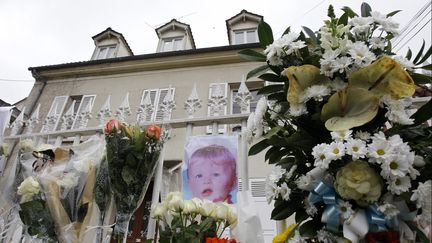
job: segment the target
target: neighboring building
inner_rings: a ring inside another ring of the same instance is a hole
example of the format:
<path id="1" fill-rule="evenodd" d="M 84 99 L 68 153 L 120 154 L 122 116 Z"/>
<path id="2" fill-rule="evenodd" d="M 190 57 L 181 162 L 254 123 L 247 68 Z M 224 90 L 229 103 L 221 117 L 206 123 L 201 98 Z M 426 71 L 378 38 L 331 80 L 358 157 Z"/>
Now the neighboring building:
<path id="1" fill-rule="evenodd" d="M 114 117 L 116 111 L 128 113 L 124 121 L 131 123 L 142 121 L 142 108 L 148 95 L 155 110 L 144 120 L 158 122 L 163 120 L 159 106 L 169 91 L 174 97 L 177 107 L 171 114 L 170 120 L 183 119 L 188 117 L 183 108 L 195 85 L 198 94 L 202 101 L 202 108 L 195 113 L 193 117 L 209 117 L 217 115 L 207 106 L 208 98 L 218 92 L 227 97 L 227 103 L 218 115 L 236 114 L 240 112 L 240 108 L 233 100 L 239 88 L 241 81 L 249 71 L 261 65 L 260 63 L 249 62 L 239 58 L 238 51 L 249 48 L 260 50 L 258 42 L 257 27 L 263 17 L 244 10 L 226 21 L 229 45 L 224 46 L 196 49 L 194 40 L 190 26 L 174 19 L 155 30 L 159 40 L 155 54 L 134 55 L 123 35 L 109 28 L 94 36 L 95 49 L 89 61 L 34 67 L 29 68 L 36 82 L 25 103 L 25 113 L 30 117 L 37 111 L 41 122 L 32 126 L 32 131 L 43 133 L 60 130 L 78 129 L 83 127 L 98 127 L 107 112 L 105 108 L 110 107 Z M 271 167 L 265 163 L 263 154 L 249 158 L 249 171 L 252 193 L 259 205 L 263 225 L 267 233 L 265 237 L 268 243 L 275 234 L 275 223 L 269 219 L 271 207 L 266 204 L 264 189 L 264 180 Z M 175 169 L 182 161 L 186 132 L 186 128 L 175 128 L 171 134 L 171 138 L 166 145 L 168 149 L 165 158 L 166 170 Z M 259 98 L 256 91 L 265 84 L 262 80 L 254 78 L 247 81 L 246 84 L 253 96 L 248 110 L 253 111 Z M 234 124 L 219 126 L 219 133 L 228 134 L 237 134 L 239 126 Z M 194 135 L 208 134 L 212 132 L 210 126 L 194 127 Z M 129 104 L 130 110 L 126 109 Z"/>
<path id="2" fill-rule="evenodd" d="M 25 98 L 21 100 L 14 104 L 9 104 L 9 103 L 4 101 L 0 99 L 0 107 L 13 107 L 12 110 L 11 116 L 10 123 L 14 122 L 17 117 L 18 117 L 22 110 L 23 106 L 23 102 L 25 102 Z"/>

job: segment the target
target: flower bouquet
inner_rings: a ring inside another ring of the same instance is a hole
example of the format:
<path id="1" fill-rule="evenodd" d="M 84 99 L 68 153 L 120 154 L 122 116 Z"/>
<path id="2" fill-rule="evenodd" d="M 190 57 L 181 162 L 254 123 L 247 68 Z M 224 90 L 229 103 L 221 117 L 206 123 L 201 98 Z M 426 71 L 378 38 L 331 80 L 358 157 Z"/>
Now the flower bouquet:
<path id="1" fill-rule="evenodd" d="M 40 239 L 42 239 L 47 242 L 56 242 L 56 235 L 54 229 L 54 223 L 52 219 L 46 203 L 45 198 L 41 190 L 41 186 L 35 177 L 29 176 L 22 182 L 18 188 L 17 193 L 21 198 L 20 201 L 20 206 L 19 215 L 21 220 L 26 227 L 27 232 L 33 237 Z"/>
<path id="2" fill-rule="evenodd" d="M 254 155 L 266 149 L 265 159 L 276 166 L 267 179 L 266 194 L 269 203 L 275 201 L 271 219 L 283 220 L 295 214 L 296 225 L 285 234 L 288 242 L 318 241 L 323 242 L 372 240 L 398 237 L 403 242 L 429 242 L 421 228 L 431 225 L 432 129 L 427 122 L 432 116 L 432 101 L 427 99 L 417 111 L 409 109 L 417 88 L 430 89 L 431 77 L 416 72 L 422 69 L 431 70 L 431 65 L 425 62 L 431 56 L 432 48 L 425 50 L 425 43 L 414 57 L 410 49 L 405 57 L 397 56 L 392 49 L 391 41 L 398 33 L 398 24 L 391 19 L 399 11 L 383 14 L 372 10 L 368 4 L 362 3 L 360 16 L 348 7 L 343 7 L 341 17 L 336 17 L 333 7 L 329 7 L 328 18 L 317 33 L 305 27 L 301 33 L 294 33 L 288 28 L 280 39 L 274 40 L 270 26 L 263 21 L 258 27 L 259 39 L 265 53 L 245 49 L 239 53 L 245 59 L 267 63 L 249 72 L 248 78 L 255 76 L 274 83 L 264 87 L 258 93 L 267 96 L 268 106 L 249 117 L 246 135 L 263 138 L 250 148 L 249 155 Z"/>
<path id="3" fill-rule="evenodd" d="M 114 119 L 107 122 L 104 130 L 106 143 L 108 170 L 108 178 L 110 187 L 113 195 L 117 210 L 116 217 L 116 222 L 113 234 L 118 242 L 125 242 L 127 237 L 129 222 L 132 215 L 141 203 L 154 173 L 162 146 L 163 139 L 161 139 L 161 130 L 157 125 L 148 126 L 143 132 L 138 125 L 133 126 L 122 123 Z"/>
<path id="4" fill-rule="evenodd" d="M 159 239 L 159 243 L 181 243 L 185 242 L 196 243 L 235 243 L 236 241 L 232 239 L 221 238 L 224 231 L 229 227 L 234 228 L 237 222 L 237 214 L 233 205 L 222 202 L 214 203 L 207 200 L 202 200 L 198 198 L 194 198 L 190 200 L 183 200 L 183 196 L 181 192 L 172 192 L 167 195 L 166 199 L 162 202 L 152 206 L 151 217 L 157 219 L 158 228 L 160 228 Z"/>

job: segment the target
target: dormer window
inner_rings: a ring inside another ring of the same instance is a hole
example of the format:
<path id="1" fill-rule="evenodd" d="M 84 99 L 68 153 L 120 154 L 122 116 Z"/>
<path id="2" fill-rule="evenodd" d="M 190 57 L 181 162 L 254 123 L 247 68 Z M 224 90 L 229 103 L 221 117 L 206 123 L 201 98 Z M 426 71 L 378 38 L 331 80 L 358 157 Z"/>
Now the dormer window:
<path id="1" fill-rule="evenodd" d="M 161 52 L 174 51 L 185 49 L 183 47 L 183 37 L 176 37 L 174 38 L 166 38 L 162 40 Z"/>
<path id="2" fill-rule="evenodd" d="M 257 29 L 248 29 L 244 30 L 235 30 L 234 33 L 234 44 L 238 44 L 253 43 L 258 42 Z"/>
<path id="3" fill-rule="evenodd" d="M 111 45 L 109 46 L 105 46 L 99 47 L 98 52 L 96 59 L 102 59 L 111 58 L 115 57 L 116 45 Z"/>

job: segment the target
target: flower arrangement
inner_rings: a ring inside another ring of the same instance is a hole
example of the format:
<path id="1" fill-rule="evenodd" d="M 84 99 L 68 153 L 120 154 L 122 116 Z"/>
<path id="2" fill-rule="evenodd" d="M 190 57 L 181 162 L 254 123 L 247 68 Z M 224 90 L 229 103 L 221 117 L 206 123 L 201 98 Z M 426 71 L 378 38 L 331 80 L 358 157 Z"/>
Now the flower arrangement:
<path id="1" fill-rule="evenodd" d="M 142 201 L 155 170 L 164 139 L 161 136 L 161 131 L 160 127 L 153 125 L 146 127 L 144 131 L 137 125 L 130 125 L 121 123 L 117 120 L 113 119 L 106 123 L 104 130 L 106 143 L 107 159 L 107 168 L 109 185 L 117 208 L 116 221 L 113 233 L 118 242 L 123 242 L 126 240 L 130 218 Z M 101 206 L 101 200 L 98 200 L 98 205 Z M 103 189 L 103 187 L 96 186 L 96 188 Z M 102 193 L 95 193 L 100 196 Z M 102 199 L 98 196 L 97 199 Z"/>
<path id="2" fill-rule="evenodd" d="M 20 206 L 19 215 L 21 220 L 27 228 L 27 232 L 32 236 L 38 238 L 47 240 L 47 242 L 56 242 L 56 235 L 54 229 L 54 223 L 52 219 L 49 211 L 39 183 L 35 177 L 29 176 L 23 181 L 18 188 L 17 193 L 21 198 L 20 201 Z"/>
<path id="3" fill-rule="evenodd" d="M 331 5 L 328 10 L 328 19 L 317 33 L 304 26 L 302 33 L 294 33 L 288 28 L 280 39 L 274 40 L 271 28 L 265 21 L 259 24 L 258 31 L 263 53 L 252 50 L 245 50 L 238 53 L 247 60 L 262 61 L 267 63 L 249 72 L 248 77 L 257 76 L 262 79 L 276 83 L 262 88 L 258 93 L 266 96 L 265 105 L 249 116 L 246 136 L 263 138 L 250 148 L 249 155 L 254 155 L 266 149 L 265 159 L 275 168 L 267 177 L 266 195 L 269 203 L 274 202 L 272 219 L 283 220 L 295 214 L 296 227 L 288 230 L 287 242 L 304 242 L 308 241 L 331 242 L 349 240 L 356 242 L 365 239 L 371 242 L 376 239 L 394 238 L 395 234 L 404 242 L 418 241 L 428 242 L 421 226 L 431 226 L 432 128 L 426 123 L 432 116 L 432 100 L 428 101 L 414 113 L 409 108 L 416 90 L 420 88 L 430 89 L 431 77 L 418 73 L 420 69 L 431 70 L 432 66 L 424 63 L 432 55 L 432 47 L 425 51 L 425 42 L 414 59 L 410 49 L 405 57 L 397 56 L 392 49 L 391 41 L 398 33 L 398 24 L 391 19 L 399 10 L 385 15 L 371 9 L 368 4 L 362 3 L 360 16 L 348 7 L 343 7 L 341 16 L 337 18 Z"/>
<path id="4" fill-rule="evenodd" d="M 183 200 L 183 196 L 181 192 L 170 192 L 163 202 L 153 205 L 151 213 L 152 218 L 156 219 L 160 229 L 159 238 L 159 243 L 178 243 L 182 242 L 201 243 L 235 243 L 236 241 L 232 239 L 221 238 L 223 233 L 228 227 L 233 228 L 237 222 L 237 214 L 234 206 L 223 202 L 214 203 L 208 200 L 202 200 L 198 198 L 194 198 L 190 200 Z"/>

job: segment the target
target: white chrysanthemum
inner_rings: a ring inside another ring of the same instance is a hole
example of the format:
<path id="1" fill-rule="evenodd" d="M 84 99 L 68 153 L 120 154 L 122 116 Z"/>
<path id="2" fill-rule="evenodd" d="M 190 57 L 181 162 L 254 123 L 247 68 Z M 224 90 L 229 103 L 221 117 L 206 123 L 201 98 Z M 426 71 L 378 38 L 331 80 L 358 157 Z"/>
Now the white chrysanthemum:
<path id="1" fill-rule="evenodd" d="M 295 234 L 290 238 L 287 241 L 287 243 L 307 243 L 306 239 L 308 238 L 304 237 L 301 236 L 299 231 L 297 230 L 295 230 Z"/>
<path id="2" fill-rule="evenodd" d="M 348 220 L 350 218 L 354 215 L 354 210 L 352 209 L 352 205 L 347 201 L 339 200 L 337 204 L 337 207 L 341 215 L 341 216 L 344 220 Z"/>
<path id="3" fill-rule="evenodd" d="M 274 182 L 267 179 L 266 181 L 265 188 L 265 193 L 266 199 L 269 205 L 274 199 L 275 199 L 277 190 L 277 186 Z"/>
<path id="4" fill-rule="evenodd" d="M 328 169 L 329 164 L 331 161 L 331 159 L 328 154 L 329 152 L 329 145 L 324 143 L 323 143 L 316 145 L 312 150 L 312 156 L 314 157 L 315 161 L 314 165 L 317 167 L 325 169 Z"/>
<path id="5" fill-rule="evenodd" d="M 282 183 L 280 187 L 277 188 L 277 191 L 279 195 L 279 197 L 286 201 L 288 201 L 291 193 L 291 189 L 289 188 L 287 183 L 285 182 L 283 183 Z"/>
<path id="6" fill-rule="evenodd" d="M 381 23 L 382 27 L 380 30 L 383 30 L 394 35 L 395 36 L 399 34 L 399 23 L 395 22 L 392 18 L 389 17 L 388 19 L 387 17 L 385 21 Z"/>
<path id="7" fill-rule="evenodd" d="M 333 73 L 337 72 L 341 73 L 345 72 L 349 72 L 351 68 L 350 68 L 352 64 L 354 64 L 353 60 L 351 57 L 345 56 L 341 56 L 343 57 L 336 58 L 331 64 L 331 72 Z"/>
<path id="8" fill-rule="evenodd" d="M 390 203 L 386 203 L 384 204 L 379 206 L 378 209 L 381 212 L 385 214 L 385 218 L 390 219 L 397 216 L 400 212 L 398 208 L 394 205 Z"/>
<path id="9" fill-rule="evenodd" d="M 389 180 L 387 181 L 388 183 L 387 189 L 394 194 L 399 195 L 404 192 L 408 191 L 411 186 L 411 182 L 410 177 L 406 176 L 404 177 L 393 177 Z"/>
<path id="10" fill-rule="evenodd" d="M 307 191 L 311 191 L 313 188 L 314 181 L 312 177 L 309 175 L 301 175 L 295 182 L 296 184 L 299 189 Z"/>
<path id="11" fill-rule="evenodd" d="M 326 229 L 322 229 L 318 231 L 317 232 L 317 236 L 318 242 L 325 243 L 331 243 L 338 242 L 336 237 L 328 231 Z"/>
<path id="12" fill-rule="evenodd" d="M 386 48 L 386 43 L 387 43 L 385 38 L 377 37 L 372 37 L 370 40 L 371 49 L 374 50 L 384 50 L 385 46 Z"/>
<path id="13" fill-rule="evenodd" d="M 372 23 L 373 23 L 373 18 L 371 17 L 354 17 L 354 18 L 350 20 L 349 24 L 353 26 L 351 30 L 354 34 L 359 35 L 368 34 Z"/>
<path id="14" fill-rule="evenodd" d="M 392 154 L 391 147 L 388 141 L 386 140 L 382 140 L 374 139 L 373 138 L 372 143 L 369 144 L 367 148 L 368 150 L 369 162 L 375 163 L 379 163 L 379 164 L 387 160 L 388 156 Z"/>
<path id="15" fill-rule="evenodd" d="M 297 117 L 308 113 L 306 105 L 303 103 L 299 103 L 301 104 L 290 104 L 289 112 L 291 116 Z"/>
<path id="16" fill-rule="evenodd" d="M 318 212 L 318 210 L 313 203 L 312 203 L 307 199 L 305 200 L 304 201 L 304 207 L 307 214 L 312 217 Z"/>
<path id="17" fill-rule="evenodd" d="M 352 59 L 354 59 L 354 63 L 360 67 L 363 67 L 368 65 L 372 63 L 376 58 L 375 54 L 371 52 L 364 42 L 357 41 L 350 45 L 349 44 L 349 49 L 348 53 L 349 53 Z"/>
<path id="18" fill-rule="evenodd" d="M 410 165 L 406 159 L 406 156 L 394 155 L 390 155 L 387 160 L 382 163 L 381 166 L 382 169 L 381 174 L 384 178 L 388 179 L 394 177 L 404 177 L 408 173 Z"/>
<path id="19" fill-rule="evenodd" d="M 267 99 L 264 97 L 262 97 L 258 100 L 257 105 L 255 111 L 255 115 L 260 117 L 264 116 L 265 113 L 267 109 Z"/>
<path id="20" fill-rule="evenodd" d="M 390 121 L 400 124 L 405 125 L 410 125 L 414 123 L 414 119 L 411 119 L 407 109 L 406 108 L 410 105 L 411 101 L 404 99 L 400 99 L 398 100 L 394 99 L 388 95 L 387 95 L 383 97 L 382 96 L 381 101 L 385 104 L 388 111 L 385 115 Z"/>
<path id="21" fill-rule="evenodd" d="M 423 157 L 418 155 L 415 155 L 413 163 L 413 165 L 417 167 L 421 167 L 425 166 L 426 163 Z"/>
<path id="22" fill-rule="evenodd" d="M 410 171 L 408 173 L 411 179 L 414 180 L 420 175 L 420 172 L 412 166 L 410 166 L 408 170 Z"/>
<path id="23" fill-rule="evenodd" d="M 60 186 L 68 190 L 77 186 L 79 181 L 79 176 L 72 172 L 68 172 L 70 173 L 65 173 L 61 179 L 57 181 Z"/>
<path id="24" fill-rule="evenodd" d="M 415 65 L 409 60 L 406 58 L 402 56 L 395 56 L 392 58 L 405 68 L 409 70 L 412 70 L 413 69 Z"/>
<path id="25" fill-rule="evenodd" d="M 288 52 L 291 53 L 296 51 L 302 48 L 306 47 L 306 45 L 304 41 L 299 41 L 301 40 L 293 42 L 289 45 L 289 47 Z"/>
<path id="26" fill-rule="evenodd" d="M 371 137 L 371 134 L 367 132 L 361 131 L 357 131 L 354 135 L 354 137 L 360 139 L 364 141 L 368 141 Z"/>
<path id="27" fill-rule="evenodd" d="M 379 24 L 381 24 L 385 22 L 386 20 L 387 22 L 387 16 L 377 11 L 371 11 L 371 16 L 374 22 L 375 22 Z"/>
<path id="28" fill-rule="evenodd" d="M 362 140 L 358 139 L 349 138 L 345 144 L 346 150 L 346 154 L 351 155 L 354 161 L 365 157 L 367 153 L 366 142 Z"/>
<path id="29" fill-rule="evenodd" d="M 432 209 L 431 210 L 432 203 L 431 205 L 432 189 L 432 180 L 427 180 L 429 181 L 423 182 L 425 183 L 419 182 L 417 189 L 414 190 L 410 200 L 416 202 L 417 209 L 418 208 L 424 208 L 424 210 L 429 210 L 429 213 Z"/>
<path id="30" fill-rule="evenodd" d="M 345 154 L 345 146 L 343 142 L 336 142 L 336 141 L 329 144 L 326 156 L 331 160 L 337 160 L 344 156 Z"/>
<path id="31" fill-rule="evenodd" d="M 271 182 L 275 183 L 279 181 L 283 176 L 286 172 L 286 169 L 285 169 L 278 165 L 276 165 L 276 167 L 275 165 L 270 173 L 269 172 L 268 178 Z"/>
<path id="32" fill-rule="evenodd" d="M 351 138 L 352 132 L 352 130 L 343 130 L 345 131 L 340 131 L 332 132 L 330 133 L 333 140 L 340 142 L 341 141 L 346 141 Z"/>
<path id="33" fill-rule="evenodd" d="M 344 89 L 349 85 L 341 79 L 339 78 L 337 78 L 333 80 L 330 84 L 331 87 L 333 91 L 339 91 Z"/>
<path id="34" fill-rule="evenodd" d="M 33 152 L 31 151 L 35 150 L 33 140 L 31 139 L 22 139 L 24 140 L 20 140 L 19 145 L 20 152 L 22 153 Z"/>
<path id="35" fill-rule="evenodd" d="M 314 99 L 317 101 L 322 101 L 324 97 L 329 95 L 331 91 L 329 87 L 326 85 L 314 85 L 309 87 L 300 95 L 301 96 L 299 98 L 300 102 L 304 103 L 313 98 Z"/>

